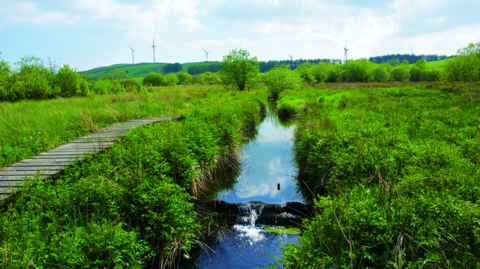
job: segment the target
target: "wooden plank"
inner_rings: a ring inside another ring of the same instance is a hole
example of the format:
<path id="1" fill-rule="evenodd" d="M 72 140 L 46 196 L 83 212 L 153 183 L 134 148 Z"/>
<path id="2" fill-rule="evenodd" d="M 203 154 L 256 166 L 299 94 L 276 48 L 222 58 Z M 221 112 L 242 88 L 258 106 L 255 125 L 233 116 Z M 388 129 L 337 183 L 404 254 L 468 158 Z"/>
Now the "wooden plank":
<path id="1" fill-rule="evenodd" d="M 57 175 L 76 160 L 84 160 L 86 155 L 89 155 L 104 151 L 120 141 L 124 135 L 132 129 L 140 126 L 177 118 L 179 117 L 161 117 L 163 118 L 133 120 L 115 124 L 102 128 L 96 133 L 81 137 L 51 150 L 37 155 L 30 158 L 0 169 L 0 197 L 2 205 L 6 201 L 11 200 L 11 194 L 17 191 L 22 185 L 24 181 L 28 178 L 45 179 Z"/>
<path id="2" fill-rule="evenodd" d="M 53 165 L 45 166 L 47 165 L 43 165 L 41 166 L 13 166 L 7 167 L 0 169 L 0 173 L 3 171 L 48 171 L 55 171 L 62 170 L 64 169 L 66 165 L 64 166 Z"/>

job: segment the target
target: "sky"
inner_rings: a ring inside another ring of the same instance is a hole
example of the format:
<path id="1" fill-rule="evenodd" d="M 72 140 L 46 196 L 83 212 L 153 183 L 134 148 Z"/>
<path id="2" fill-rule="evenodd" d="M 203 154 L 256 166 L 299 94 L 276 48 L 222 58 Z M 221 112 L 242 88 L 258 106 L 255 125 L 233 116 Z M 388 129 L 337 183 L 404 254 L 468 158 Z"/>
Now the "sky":
<path id="1" fill-rule="evenodd" d="M 128 45 L 134 49 L 135 62 L 153 62 L 152 42 L 155 38 L 156 52 L 156 62 L 179 63 L 206 61 L 206 56 L 202 48 L 211 52 L 208 57 L 212 61 L 220 61 L 233 48 L 244 49 L 261 61 L 289 59 L 288 53 L 299 59 L 331 58 L 340 59 L 344 58 L 343 46 L 347 45 L 349 59 L 400 53 L 430 54 L 453 55 L 458 49 L 471 43 L 480 41 L 480 0 L 342 0 L 331 1 L 315 0 L 156 0 L 82 0 L 78 1 L 60 0 L 25 1 L 0 0 L 0 57 L 13 65 L 21 56 L 32 55 L 42 58 L 51 58 L 82 71 L 101 66 L 132 62 L 132 53 Z"/>

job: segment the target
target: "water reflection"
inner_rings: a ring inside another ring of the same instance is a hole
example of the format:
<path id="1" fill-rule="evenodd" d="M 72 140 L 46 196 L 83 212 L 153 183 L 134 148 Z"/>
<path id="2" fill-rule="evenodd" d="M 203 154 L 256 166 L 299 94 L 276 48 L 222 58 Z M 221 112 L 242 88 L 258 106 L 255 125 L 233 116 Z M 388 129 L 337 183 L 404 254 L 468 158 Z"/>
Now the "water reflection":
<path id="1" fill-rule="evenodd" d="M 298 193 L 295 177 L 296 173 L 296 169 L 292 162 L 293 154 L 292 149 L 294 125 L 288 121 L 282 121 L 277 118 L 273 105 L 270 104 L 265 120 L 257 127 L 258 133 L 255 140 L 248 143 L 244 146 L 244 153 L 241 161 L 242 171 L 235 184 L 232 188 L 219 193 L 216 199 L 232 203 L 247 203 L 251 201 L 257 201 L 269 204 L 281 204 L 292 201 L 304 202 L 303 198 Z M 280 190 L 277 188 L 280 183 Z"/>

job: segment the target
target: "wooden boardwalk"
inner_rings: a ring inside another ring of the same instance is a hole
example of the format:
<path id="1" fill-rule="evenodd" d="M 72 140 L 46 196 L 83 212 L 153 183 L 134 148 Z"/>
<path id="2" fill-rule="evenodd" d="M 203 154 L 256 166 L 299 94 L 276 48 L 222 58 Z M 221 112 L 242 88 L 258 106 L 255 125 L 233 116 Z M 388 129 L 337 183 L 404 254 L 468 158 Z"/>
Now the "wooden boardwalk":
<path id="1" fill-rule="evenodd" d="M 26 178 L 31 177 L 38 173 L 42 179 L 54 177 L 65 168 L 76 160 L 81 160 L 85 159 L 85 154 L 92 154 L 106 150 L 112 145 L 118 143 L 122 136 L 133 128 L 143 125 L 150 124 L 171 119 L 167 117 L 162 118 L 148 119 L 143 119 L 130 121 L 114 124 L 104 128 L 93 134 L 85 136 L 67 143 L 47 152 L 41 153 L 33 157 L 0 169 L 0 204 L 6 202 L 8 198 L 22 186 Z"/>

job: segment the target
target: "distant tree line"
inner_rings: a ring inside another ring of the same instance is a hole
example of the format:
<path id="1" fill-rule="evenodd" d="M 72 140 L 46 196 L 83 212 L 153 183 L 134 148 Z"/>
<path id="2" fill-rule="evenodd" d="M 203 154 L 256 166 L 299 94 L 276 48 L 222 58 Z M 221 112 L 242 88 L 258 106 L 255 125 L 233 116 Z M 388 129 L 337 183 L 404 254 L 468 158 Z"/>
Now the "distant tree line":
<path id="1" fill-rule="evenodd" d="M 219 64 L 211 64 L 207 65 L 198 65 L 192 66 L 187 69 L 188 74 L 193 75 L 191 76 L 201 74 L 206 72 L 210 72 L 214 73 L 219 71 L 221 69 L 221 65 Z"/>
<path id="2" fill-rule="evenodd" d="M 179 72 L 182 68 L 182 66 L 181 64 L 177 62 L 177 63 L 165 65 L 162 69 L 164 74 L 173 73 Z"/>
<path id="3" fill-rule="evenodd" d="M 454 56 L 454 55 L 449 56 L 445 55 L 439 55 L 435 54 L 429 55 L 420 54 L 422 55 L 408 54 L 388 54 L 390 55 L 377 56 L 368 58 L 369 61 L 375 63 L 379 64 L 384 63 L 391 63 L 392 60 L 395 59 L 397 60 L 397 64 L 402 62 L 406 60 L 410 63 L 415 63 L 422 58 L 425 62 L 429 62 L 442 60 L 455 57 Z"/>
<path id="4" fill-rule="evenodd" d="M 272 60 L 265 62 L 259 62 L 259 68 L 261 73 L 264 73 L 272 69 L 276 66 L 288 65 L 292 70 L 296 69 L 298 67 L 302 64 L 307 63 L 318 64 L 323 62 L 327 63 L 336 64 L 341 64 L 343 60 L 339 59 L 299 59 L 295 60 Z"/>

